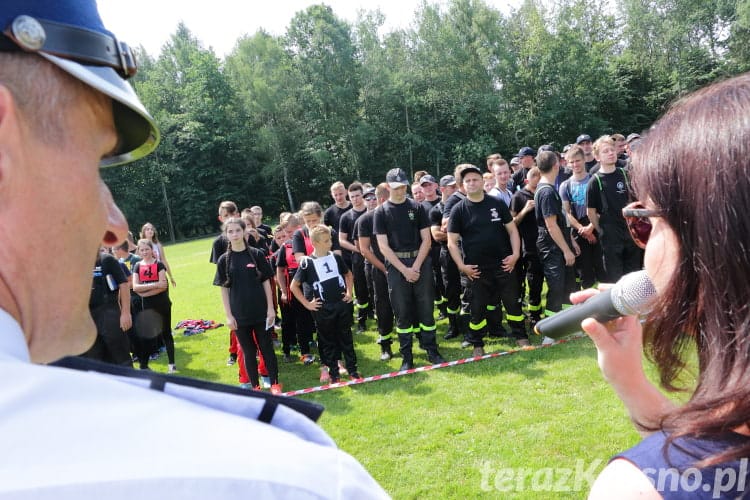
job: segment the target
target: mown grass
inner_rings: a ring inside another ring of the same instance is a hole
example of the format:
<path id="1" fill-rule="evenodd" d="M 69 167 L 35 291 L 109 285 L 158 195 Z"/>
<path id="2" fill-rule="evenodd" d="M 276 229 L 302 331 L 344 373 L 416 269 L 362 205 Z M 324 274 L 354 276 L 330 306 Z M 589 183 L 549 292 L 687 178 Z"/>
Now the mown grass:
<path id="1" fill-rule="evenodd" d="M 309 394 L 302 397 L 327 407 L 319 424 L 335 439 L 339 447 L 356 457 L 394 498 L 579 498 L 585 496 L 590 483 L 574 470 L 599 472 L 612 455 L 636 443 L 639 439 L 618 399 L 601 377 L 596 362 L 596 351 L 589 339 L 581 338 L 570 342 L 453 367 Z M 184 318 L 225 321 L 218 288 L 212 285 L 214 266 L 208 262 L 210 238 L 166 247 L 168 257 L 178 286 L 171 290 L 174 323 Z M 236 385 L 237 367 L 226 367 L 228 330 L 224 327 L 189 337 L 176 334 L 177 362 L 181 375 Z M 380 361 L 373 321 L 367 333 L 354 336 L 361 373 L 365 376 L 395 371 L 401 365 L 398 357 L 386 363 Z M 280 363 L 280 378 L 286 391 L 318 385 L 318 367 Z M 456 340 L 441 342 L 440 350 L 446 359 L 465 358 L 471 353 Z M 514 345 L 497 341 L 487 345 L 487 352 L 512 350 Z M 426 364 L 425 354 L 415 348 L 416 364 Z M 152 363 L 155 370 L 166 371 L 165 359 Z M 437 323 L 441 338 L 447 327 L 444 321 Z M 573 473 L 566 481 L 566 470 Z"/>

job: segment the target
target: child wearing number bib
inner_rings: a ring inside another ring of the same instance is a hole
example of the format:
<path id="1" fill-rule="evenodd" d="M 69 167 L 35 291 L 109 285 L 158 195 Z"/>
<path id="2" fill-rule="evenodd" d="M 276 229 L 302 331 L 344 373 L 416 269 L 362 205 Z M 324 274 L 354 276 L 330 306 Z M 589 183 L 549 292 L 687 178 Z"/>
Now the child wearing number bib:
<path id="1" fill-rule="evenodd" d="M 311 255 L 302 258 L 290 288 L 296 299 L 312 312 L 318 329 L 319 349 L 322 364 L 329 367 L 330 383 L 340 383 L 340 375 L 338 363 L 343 353 L 345 365 L 351 379 L 356 380 L 361 378 L 357 370 L 357 362 L 351 329 L 353 309 L 352 302 L 352 291 L 353 283 L 352 274 L 340 256 L 331 252 L 331 229 L 323 225 L 318 225 L 310 229 L 310 236 L 314 250 Z"/>

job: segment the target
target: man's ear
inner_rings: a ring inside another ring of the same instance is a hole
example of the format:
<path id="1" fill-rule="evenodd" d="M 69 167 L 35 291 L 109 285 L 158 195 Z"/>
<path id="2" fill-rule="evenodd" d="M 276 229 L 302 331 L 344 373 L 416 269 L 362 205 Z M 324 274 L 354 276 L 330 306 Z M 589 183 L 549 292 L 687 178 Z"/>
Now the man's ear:
<path id="1" fill-rule="evenodd" d="M 20 143 L 20 135 L 18 107 L 13 95 L 6 86 L 0 83 L 0 188 L 7 177 L 10 165 L 17 156 Z"/>

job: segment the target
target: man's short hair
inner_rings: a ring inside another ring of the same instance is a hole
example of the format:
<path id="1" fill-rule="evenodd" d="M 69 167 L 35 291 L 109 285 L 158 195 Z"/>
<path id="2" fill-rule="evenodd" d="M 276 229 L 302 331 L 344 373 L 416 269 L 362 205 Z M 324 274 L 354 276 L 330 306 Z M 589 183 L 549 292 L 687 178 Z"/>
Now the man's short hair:
<path id="1" fill-rule="evenodd" d="M 534 166 L 534 167 L 530 168 L 527 174 L 526 178 L 528 179 L 537 178 L 541 177 L 541 173 L 538 167 Z"/>
<path id="2" fill-rule="evenodd" d="M 287 223 L 287 227 L 296 228 L 301 226 L 303 221 L 299 215 L 295 213 L 291 213 L 287 219 L 286 221 Z"/>
<path id="3" fill-rule="evenodd" d="M 566 158 L 569 162 L 573 157 L 579 156 L 585 158 L 585 153 L 582 148 L 582 147 L 576 144 L 575 144 L 570 147 L 566 153 Z"/>
<path id="4" fill-rule="evenodd" d="M 332 192 L 341 188 L 345 189 L 345 185 L 340 181 L 335 181 L 330 187 L 330 191 Z"/>
<path id="5" fill-rule="evenodd" d="M 329 227 L 321 224 L 315 226 L 309 230 L 310 234 L 310 237 L 313 242 L 320 242 L 323 237 L 326 236 L 331 237 L 331 230 Z"/>
<path id="6" fill-rule="evenodd" d="M 459 179 L 463 178 L 462 177 L 462 172 L 466 169 L 471 167 L 476 168 L 474 165 L 468 163 L 464 163 L 456 166 L 454 170 L 454 178 Z"/>
<path id="7" fill-rule="evenodd" d="M 57 146 L 67 142 L 71 130 L 66 125 L 67 110 L 74 106 L 80 106 L 84 95 L 99 99 L 103 102 L 108 101 L 107 97 L 61 70 L 37 55 L 20 52 L 0 52 L 0 84 L 8 88 L 21 113 L 33 131 L 49 144 Z"/>
<path id="8" fill-rule="evenodd" d="M 355 191 L 363 192 L 363 186 L 360 182 L 356 181 L 352 183 L 351 183 L 346 191 L 351 192 L 357 192 Z"/>
<path id="9" fill-rule="evenodd" d="M 379 184 L 375 187 L 376 196 L 378 200 L 383 199 L 387 199 L 390 195 L 390 191 L 389 187 L 387 183 L 384 182 Z"/>
<path id="10" fill-rule="evenodd" d="M 538 153 L 536 159 L 536 163 L 541 173 L 544 174 L 548 173 L 553 170 L 554 166 L 558 164 L 558 158 L 556 153 L 552 151 L 542 151 Z"/>
<path id="11" fill-rule="evenodd" d="M 222 209 L 226 210 L 228 215 L 233 215 L 237 213 L 238 212 L 238 208 L 236 204 L 232 201 L 222 201 L 219 206 L 219 211 L 223 210 Z"/>
<path id="12" fill-rule="evenodd" d="M 598 138 L 593 144 L 593 154 L 597 157 L 599 153 L 601 148 L 604 144 L 609 144 L 613 146 L 616 144 L 612 136 L 607 135 L 603 135 Z"/>
<path id="13" fill-rule="evenodd" d="M 612 139 L 613 139 L 616 141 L 623 141 L 625 140 L 625 136 L 621 135 L 623 134 L 616 133 L 611 135 Z"/>
<path id="14" fill-rule="evenodd" d="M 510 170 L 510 166 L 507 161 L 501 158 L 500 159 L 496 159 L 491 162 L 490 165 L 490 169 L 493 170 L 495 166 L 507 166 Z"/>

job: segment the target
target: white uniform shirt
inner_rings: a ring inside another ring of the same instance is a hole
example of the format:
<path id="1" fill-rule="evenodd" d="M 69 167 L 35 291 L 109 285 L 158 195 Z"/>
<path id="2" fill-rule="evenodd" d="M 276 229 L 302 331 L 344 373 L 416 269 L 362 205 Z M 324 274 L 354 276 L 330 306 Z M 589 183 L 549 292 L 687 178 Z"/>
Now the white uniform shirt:
<path id="1" fill-rule="evenodd" d="M 328 436 L 310 421 L 286 407 L 279 406 L 270 425 L 253 419 L 259 410 L 256 399 L 219 393 L 203 399 L 201 405 L 170 395 L 136 386 L 145 382 L 137 379 L 120 380 L 111 376 L 30 363 L 26 341 L 16 320 L 0 309 L 0 444 L 3 452 L 0 461 L 0 497 L 46 499 L 132 499 L 311 498 L 385 498 L 389 497 L 353 457 L 337 449 Z M 175 387 L 170 390 L 176 394 L 190 389 Z M 277 420 L 292 431 L 278 429 Z"/>

